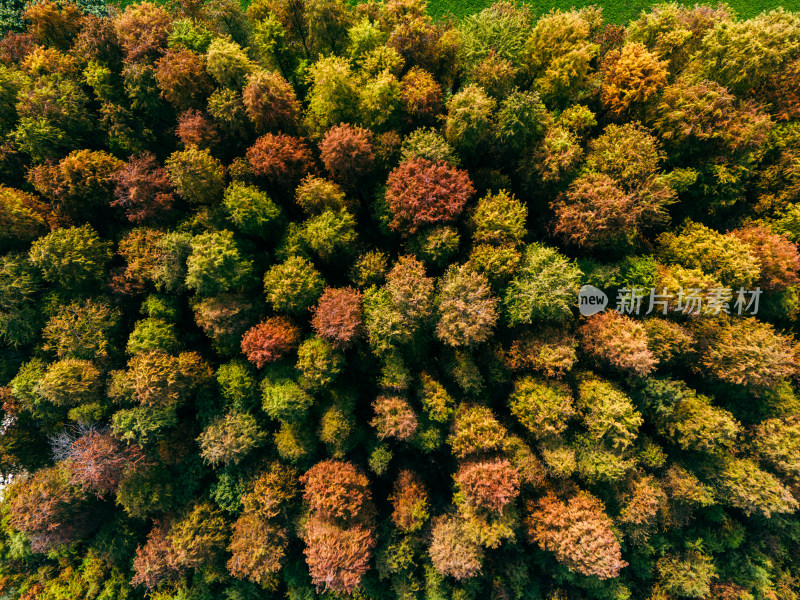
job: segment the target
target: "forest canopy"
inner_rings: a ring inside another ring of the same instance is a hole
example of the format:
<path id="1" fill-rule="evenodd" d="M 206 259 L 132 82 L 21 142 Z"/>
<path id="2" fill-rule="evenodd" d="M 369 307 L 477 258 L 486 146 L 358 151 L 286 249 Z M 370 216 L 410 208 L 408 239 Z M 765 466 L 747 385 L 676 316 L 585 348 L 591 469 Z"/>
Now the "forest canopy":
<path id="1" fill-rule="evenodd" d="M 88 1 L 6 2 L 0 10 L 0 286 L 0 597 L 23 600 L 582 600 L 798 600 L 800 596 L 800 345 L 800 15 L 778 9 L 742 20 L 727 6 L 659 4 L 624 26 L 605 21 L 600 7 L 538 13 L 523 4 L 504 0 L 460 21 L 431 19 L 424 0 L 254 0 L 245 9 L 235 0 L 141 2 L 122 9 Z"/>

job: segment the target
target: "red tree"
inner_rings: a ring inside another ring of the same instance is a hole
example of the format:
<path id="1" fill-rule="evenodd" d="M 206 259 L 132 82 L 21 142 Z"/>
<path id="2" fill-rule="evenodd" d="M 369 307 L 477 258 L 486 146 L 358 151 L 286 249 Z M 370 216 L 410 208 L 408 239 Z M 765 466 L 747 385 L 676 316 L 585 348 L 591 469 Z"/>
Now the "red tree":
<path id="1" fill-rule="evenodd" d="M 330 129 L 325 135 L 319 146 L 321 159 L 326 169 L 335 181 L 348 189 L 356 188 L 372 170 L 375 162 L 375 151 L 372 144 L 370 131 L 359 127 L 346 124 L 342 124 Z"/>
<path id="2" fill-rule="evenodd" d="M 127 218 L 134 223 L 165 220 L 168 216 L 175 200 L 167 171 L 159 165 L 155 157 L 149 152 L 135 157 L 131 157 L 120 170 L 115 173 L 114 178 L 116 186 L 114 193 L 115 199 L 111 206 L 118 206 L 124 210 Z"/>
<path id="3" fill-rule="evenodd" d="M 613 532 L 611 519 L 605 514 L 602 503 L 595 497 L 582 491 L 565 502 L 560 500 L 551 494 L 531 505 L 527 524 L 529 537 L 544 549 L 552 551 L 560 562 L 572 570 L 587 576 L 596 576 L 601 579 L 617 577 L 621 569 L 628 564 L 622 560 L 620 546 Z"/>
<path id="4" fill-rule="evenodd" d="M 203 57 L 190 50 L 182 48 L 170 48 L 156 63 L 155 79 L 161 91 L 161 96 L 176 108 L 182 110 L 203 106 L 207 97 L 214 87 L 211 80 L 205 69 L 205 62 Z"/>
<path id="5" fill-rule="evenodd" d="M 771 232 L 766 227 L 759 225 L 754 225 L 730 232 L 735 236 L 750 245 L 752 252 L 759 261 L 761 269 L 761 275 L 757 285 L 766 289 L 784 289 L 798 283 L 798 273 L 800 269 L 800 256 L 797 245 L 789 240 L 785 236 Z"/>
<path id="6" fill-rule="evenodd" d="M 112 435 L 92 430 L 74 441 L 69 451 L 65 465 L 71 483 L 102 496 L 114 491 L 123 475 L 127 471 L 144 465 L 145 455 L 137 444 L 125 445 Z"/>
<path id="7" fill-rule="evenodd" d="M 322 517 L 350 521 L 369 515 L 370 501 L 369 480 L 355 466 L 347 462 L 335 460 L 325 460 L 313 466 L 299 479 L 304 487 L 303 497 L 313 512 Z"/>
<path id="8" fill-rule="evenodd" d="M 194 145 L 202 149 L 212 148 L 218 140 L 218 134 L 213 122 L 201 111 L 191 109 L 182 113 L 179 117 L 176 132 L 182 143 L 186 146 Z"/>
<path id="9" fill-rule="evenodd" d="M 311 323 L 313 329 L 322 337 L 326 339 L 339 348 L 345 348 L 352 344 L 362 333 L 363 312 L 362 307 L 362 293 L 353 288 L 328 288 L 324 291 L 314 311 Z"/>
<path id="10" fill-rule="evenodd" d="M 313 158 L 310 149 L 304 139 L 283 134 L 274 134 L 268 133 L 258 138 L 252 147 L 247 150 L 246 156 L 255 175 L 263 177 L 276 186 L 286 189 L 294 188 L 299 181 L 313 168 Z"/>
<path id="11" fill-rule="evenodd" d="M 519 493 L 519 476 L 517 471 L 507 459 L 496 458 L 468 463 L 461 466 L 455 476 L 455 480 L 459 490 L 465 497 L 468 503 L 480 508 L 485 508 L 495 511 L 500 511 L 517 497 Z"/>
<path id="12" fill-rule="evenodd" d="M 281 316 L 270 318 L 248 330 L 242 338 L 241 347 L 247 358 L 259 368 L 268 363 L 279 359 L 299 346 L 301 331 L 288 318 Z"/>
<path id="13" fill-rule="evenodd" d="M 305 535 L 306 547 L 304 551 L 312 580 L 320 591 L 330 591 L 336 593 L 349 594 L 360 584 L 362 576 L 368 571 L 372 550 L 377 545 L 373 529 L 366 525 L 343 527 L 324 519 L 314 516 L 307 521 Z"/>
<path id="14" fill-rule="evenodd" d="M 404 162 L 390 173 L 387 183 L 386 198 L 393 217 L 391 223 L 392 228 L 411 235 L 426 225 L 450 222 L 459 216 L 466 203 L 475 191 L 466 171 L 456 169 L 444 163 L 435 163 L 423 158 L 414 157 Z"/>

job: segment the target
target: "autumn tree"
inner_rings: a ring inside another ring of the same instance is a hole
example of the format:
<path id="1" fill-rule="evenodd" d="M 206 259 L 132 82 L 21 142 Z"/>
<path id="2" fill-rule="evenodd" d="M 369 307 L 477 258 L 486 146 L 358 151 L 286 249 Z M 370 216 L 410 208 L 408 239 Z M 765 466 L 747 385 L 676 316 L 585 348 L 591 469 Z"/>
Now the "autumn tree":
<path id="1" fill-rule="evenodd" d="M 467 264 L 460 266 L 453 266 L 447 271 L 440 284 L 438 304 L 439 320 L 435 331 L 440 340 L 451 346 L 469 346 L 485 341 L 490 335 L 498 316 L 496 311 L 497 301 L 491 294 L 487 278 L 473 271 Z"/>
<path id="2" fill-rule="evenodd" d="M 608 364 L 618 370 L 641 376 L 649 374 L 655 367 L 657 360 L 648 347 L 648 341 L 645 329 L 636 321 L 615 311 L 606 311 L 589 318 L 581 327 L 582 350 L 596 361 Z"/>
<path id="3" fill-rule="evenodd" d="M 251 328 L 244 334 L 241 344 L 242 350 L 250 361 L 259 368 L 270 362 L 277 360 L 296 348 L 300 341 L 300 331 L 287 317 L 272 317 Z"/>
<path id="4" fill-rule="evenodd" d="M 612 530 L 612 521 L 605 513 L 603 505 L 597 498 L 586 492 L 580 492 L 565 500 L 561 500 L 552 494 L 528 505 L 529 517 L 527 523 L 528 536 L 544 549 L 554 553 L 557 560 L 571 570 L 584 575 L 607 579 L 619 576 L 620 570 L 628 565 L 621 557 L 620 546 Z"/>
<path id="5" fill-rule="evenodd" d="M 454 221 L 461 212 L 475 190 L 466 172 L 441 163 L 435 163 L 423 158 L 413 158 L 404 162 L 390 173 L 387 183 L 386 199 L 392 214 L 391 227 L 404 233 L 413 234 L 423 226 Z"/>

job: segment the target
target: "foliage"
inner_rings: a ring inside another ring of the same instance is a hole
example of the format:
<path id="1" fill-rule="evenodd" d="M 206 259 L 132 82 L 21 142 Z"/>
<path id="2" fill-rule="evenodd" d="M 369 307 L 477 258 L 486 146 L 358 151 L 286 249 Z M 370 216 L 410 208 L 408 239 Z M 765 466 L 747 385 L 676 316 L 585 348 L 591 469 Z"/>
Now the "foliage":
<path id="1" fill-rule="evenodd" d="M 339 600 L 796 599 L 799 578 L 800 440 L 797 333 L 800 316 L 800 15 L 734 0 L 728 5 L 607 3 L 601 8 L 517 1 L 299 0 L 120 2 L 106 8 L 101 0 L 10 0 L 0 8 L 0 596 L 14 600 L 181 600 L 278 598 Z"/>

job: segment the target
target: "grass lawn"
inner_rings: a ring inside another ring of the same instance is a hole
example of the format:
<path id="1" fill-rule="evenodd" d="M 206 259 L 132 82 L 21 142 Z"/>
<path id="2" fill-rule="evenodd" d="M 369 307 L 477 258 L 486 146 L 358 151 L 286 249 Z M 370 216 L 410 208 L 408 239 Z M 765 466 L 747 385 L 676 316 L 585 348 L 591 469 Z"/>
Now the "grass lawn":
<path id="1" fill-rule="evenodd" d="M 656 3 L 651 0 L 610 0 L 606 2 L 587 0 L 521 0 L 532 7 L 537 16 L 555 8 L 566 10 L 574 7 L 579 8 L 596 4 L 602 6 L 604 15 L 607 21 L 623 24 L 638 17 L 641 11 Z M 428 0 L 430 13 L 438 19 L 450 15 L 459 18 L 481 10 L 491 4 L 493 0 Z M 749 18 L 762 12 L 782 6 L 788 10 L 800 12 L 800 0 L 727 0 L 729 4 L 740 18 Z M 699 3 L 716 4 L 716 0 L 711 0 L 707 2 L 685 1 L 678 0 L 681 4 L 692 5 Z"/>

